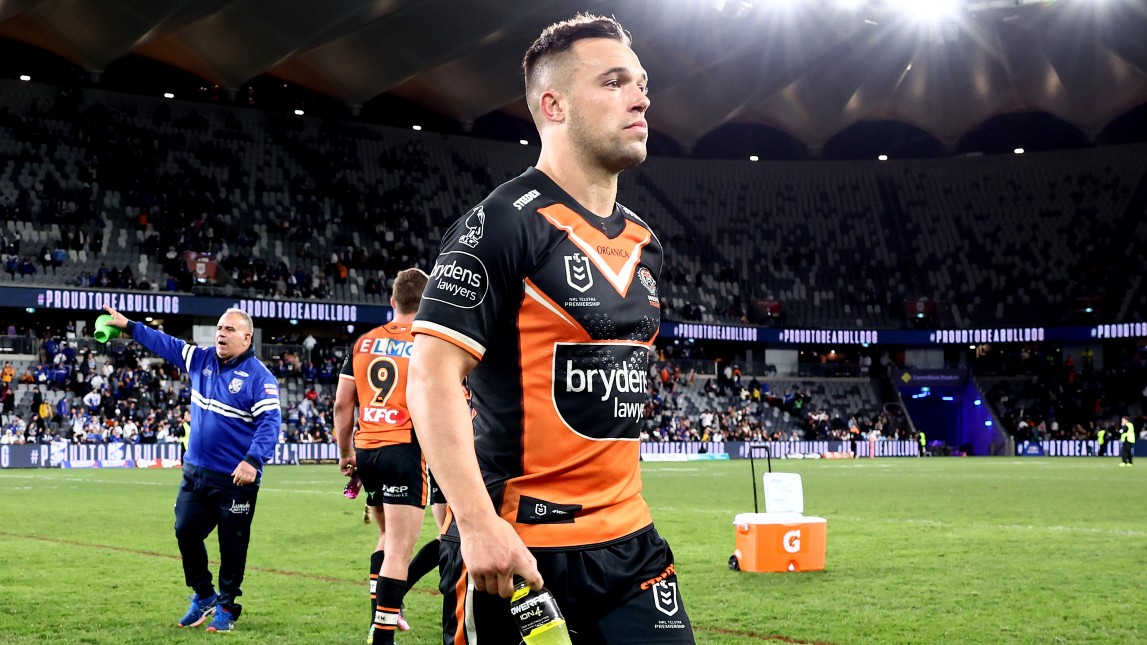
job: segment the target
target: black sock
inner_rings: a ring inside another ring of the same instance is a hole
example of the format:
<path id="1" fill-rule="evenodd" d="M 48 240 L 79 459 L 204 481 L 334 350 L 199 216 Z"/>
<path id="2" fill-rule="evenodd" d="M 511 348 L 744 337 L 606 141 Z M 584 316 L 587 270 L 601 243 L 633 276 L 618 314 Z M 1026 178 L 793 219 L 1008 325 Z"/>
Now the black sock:
<path id="1" fill-rule="evenodd" d="M 377 582 L 381 568 L 383 564 L 385 553 L 383 550 L 379 550 L 371 554 L 370 565 L 369 590 L 370 592 L 370 617 L 373 624 L 376 603 L 377 605 L 376 592 Z"/>
<path id="2" fill-rule="evenodd" d="M 406 581 L 379 576 L 378 580 L 377 591 L 378 600 L 374 620 L 373 645 L 393 645 L 398 618 L 401 610 L 402 601 L 406 591 Z"/>
<path id="3" fill-rule="evenodd" d="M 437 539 L 433 539 L 423 546 L 413 558 L 408 569 L 408 576 L 406 585 L 407 591 L 411 588 L 423 577 L 432 570 L 438 568 L 439 564 L 439 547 L 440 541 Z"/>

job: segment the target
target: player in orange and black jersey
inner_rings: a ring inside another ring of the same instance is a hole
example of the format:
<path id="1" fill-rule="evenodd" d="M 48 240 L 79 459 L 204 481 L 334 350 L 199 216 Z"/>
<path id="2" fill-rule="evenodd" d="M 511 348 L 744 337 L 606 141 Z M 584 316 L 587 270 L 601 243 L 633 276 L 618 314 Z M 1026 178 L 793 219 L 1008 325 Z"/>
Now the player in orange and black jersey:
<path id="1" fill-rule="evenodd" d="M 425 508 L 431 493 L 427 468 L 412 425 L 406 399 L 408 367 L 413 345 L 411 325 L 427 282 L 427 275 L 419 269 L 408 269 L 396 275 L 391 302 L 395 315 L 393 321 L 370 331 L 356 340 L 345 360 L 336 393 L 334 421 L 340 453 L 339 467 L 347 477 L 358 473 L 379 531 L 376 549 L 371 557 L 372 643 L 394 644 L 394 630 L 406 626 L 400 614 L 412 552 L 421 528 Z"/>
<path id="2" fill-rule="evenodd" d="M 647 224 L 616 202 L 617 174 L 645 159 L 646 76 L 625 32 L 614 19 L 582 16 L 548 27 L 530 49 L 524 62 L 527 100 L 543 141 L 538 165 L 500 187 L 447 231 L 413 327 L 416 347 L 407 395 L 425 452 L 449 500 L 448 528 L 441 545 L 444 643 L 513 643 L 519 640 L 507 606 L 516 573 L 537 589 L 545 582 L 565 614 L 575 643 L 693 643 L 692 629 L 678 591 L 672 552 L 656 531 L 641 492 L 638 436 L 648 388 L 648 364 L 661 319 L 656 280 L 662 265 L 662 246 Z M 472 395 L 474 419 L 455 386 L 465 377 Z"/>

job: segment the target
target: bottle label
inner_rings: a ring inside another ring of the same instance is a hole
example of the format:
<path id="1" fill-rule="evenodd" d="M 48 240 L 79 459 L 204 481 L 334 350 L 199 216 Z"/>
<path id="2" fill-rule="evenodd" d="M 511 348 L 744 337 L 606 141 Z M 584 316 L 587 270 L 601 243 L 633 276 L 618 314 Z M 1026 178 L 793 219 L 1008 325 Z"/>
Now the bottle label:
<path id="1" fill-rule="evenodd" d="M 528 593 L 525 597 L 512 603 L 510 609 L 521 635 L 525 636 L 544 625 L 563 618 L 555 599 L 548 591 Z"/>

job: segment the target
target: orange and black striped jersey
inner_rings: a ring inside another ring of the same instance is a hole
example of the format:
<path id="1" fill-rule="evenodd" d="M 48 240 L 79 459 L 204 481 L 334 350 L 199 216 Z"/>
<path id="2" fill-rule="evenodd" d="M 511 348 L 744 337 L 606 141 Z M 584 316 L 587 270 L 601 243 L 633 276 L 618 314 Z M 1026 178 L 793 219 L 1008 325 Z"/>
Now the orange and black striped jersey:
<path id="1" fill-rule="evenodd" d="M 412 426 L 406 396 L 408 368 L 413 342 L 410 325 L 391 323 L 376 328 L 360 337 L 352 347 L 345 360 L 340 375 L 340 379 L 352 379 L 355 384 L 358 402 L 357 431 L 354 436 L 355 448 L 368 449 L 387 445 L 412 443 Z"/>
<path id="2" fill-rule="evenodd" d="M 662 264 L 662 247 L 645 222 L 619 204 L 606 219 L 588 212 L 544 174 L 533 168 L 495 190 L 487 199 L 456 222 L 445 237 L 413 327 L 413 333 L 433 335 L 466 350 L 480 361 L 467 378 L 472 397 L 476 449 L 485 480 L 500 516 L 512 523 L 528 547 L 563 548 L 597 545 L 641 531 L 653 523 L 641 493 L 638 434 L 648 390 L 648 365 L 661 318 L 656 283 Z"/>

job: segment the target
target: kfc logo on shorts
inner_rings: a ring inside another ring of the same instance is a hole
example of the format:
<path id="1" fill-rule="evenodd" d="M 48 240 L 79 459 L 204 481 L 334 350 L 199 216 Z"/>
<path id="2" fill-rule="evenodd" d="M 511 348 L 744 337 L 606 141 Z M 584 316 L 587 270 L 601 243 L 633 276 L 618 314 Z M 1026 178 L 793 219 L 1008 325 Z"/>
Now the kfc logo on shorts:
<path id="1" fill-rule="evenodd" d="M 668 616 L 674 616 L 679 610 L 679 606 L 677 588 L 677 582 L 662 581 L 652 586 L 652 590 L 654 595 L 654 601 L 656 609 Z"/>
<path id="2" fill-rule="evenodd" d="M 579 253 L 576 253 L 571 256 L 565 256 L 565 272 L 568 285 L 572 288 L 583 293 L 593 286 L 593 278 L 590 269 L 590 263 L 589 258 Z"/>
<path id="3" fill-rule="evenodd" d="M 485 217 L 483 207 L 480 205 L 470 211 L 465 220 L 464 224 L 468 230 L 466 233 L 459 237 L 458 242 L 472 248 L 476 247 L 483 235 L 484 231 L 484 221 Z"/>

